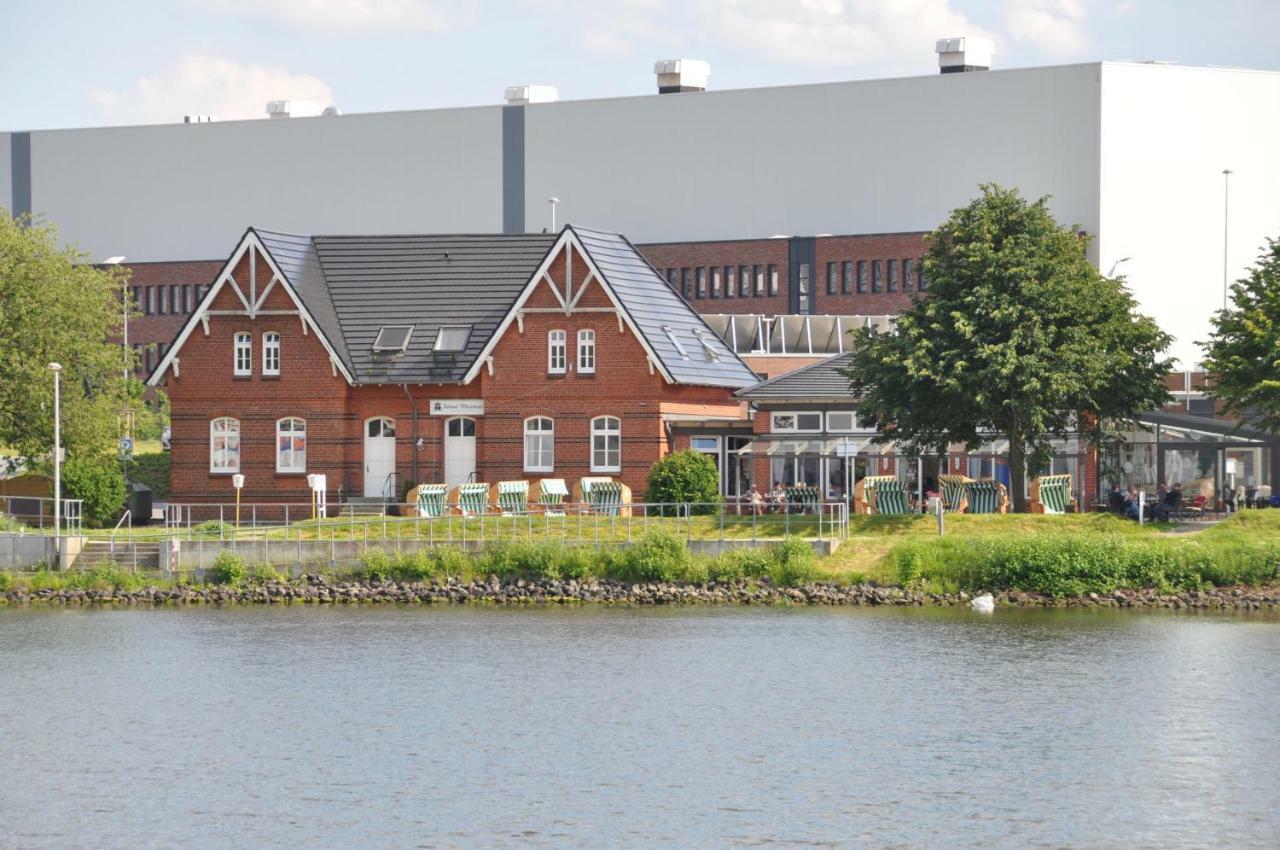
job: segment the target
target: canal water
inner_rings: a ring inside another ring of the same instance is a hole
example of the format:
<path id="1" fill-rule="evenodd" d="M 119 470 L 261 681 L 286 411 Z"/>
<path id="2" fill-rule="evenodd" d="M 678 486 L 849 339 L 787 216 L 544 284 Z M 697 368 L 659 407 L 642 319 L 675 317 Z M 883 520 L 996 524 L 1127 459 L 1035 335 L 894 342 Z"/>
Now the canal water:
<path id="1" fill-rule="evenodd" d="M 1274 847 L 1280 844 L 1280 619 L 1075 611 L 999 611 L 990 617 L 963 610 L 334 608 L 243 607 L 219 610 L 0 610 L 0 846 L 8 848 L 417 847 Z"/>

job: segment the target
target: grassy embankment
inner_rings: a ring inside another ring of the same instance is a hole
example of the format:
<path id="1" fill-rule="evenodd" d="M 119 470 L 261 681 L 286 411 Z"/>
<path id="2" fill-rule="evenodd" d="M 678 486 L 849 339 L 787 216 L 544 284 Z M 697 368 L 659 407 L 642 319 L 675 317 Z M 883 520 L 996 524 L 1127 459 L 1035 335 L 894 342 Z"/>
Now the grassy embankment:
<path id="1" fill-rule="evenodd" d="M 636 532 L 637 545 L 627 549 L 565 544 L 555 538 L 494 544 L 481 555 L 469 555 L 449 546 L 400 554 L 372 548 L 352 576 L 410 581 L 449 577 L 467 580 L 492 574 L 507 578 L 599 578 L 620 581 L 723 582 L 767 577 L 776 584 L 789 585 L 816 580 L 908 586 L 934 592 L 1016 589 L 1059 596 L 1142 588 L 1177 591 L 1238 584 L 1274 583 L 1280 563 L 1280 511 L 1251 511 L 1235 516 L 1210 529 L 1192 534 L 1171 534 L 1106 515 L 1038 516 L 948 516 L 946 537 L 938 539 L 933 518 L 855 518 L 849 539 L 834 555 L 815 559 L 806 544 L 791 537 L 768 549 L 741 548 L 712 558 L 689 555 L 683 537 L 651 525 L 647 536 Z M 110 567 L 83 574 L 39 574 L 0 580 L 24 582 L 28 587 L 133 586 L 146 581 Z M 212 571 L 213 580 L 232 583 L 275 575 L 269 567 L 247 566 L 236 556 L 224 555 Z"/>

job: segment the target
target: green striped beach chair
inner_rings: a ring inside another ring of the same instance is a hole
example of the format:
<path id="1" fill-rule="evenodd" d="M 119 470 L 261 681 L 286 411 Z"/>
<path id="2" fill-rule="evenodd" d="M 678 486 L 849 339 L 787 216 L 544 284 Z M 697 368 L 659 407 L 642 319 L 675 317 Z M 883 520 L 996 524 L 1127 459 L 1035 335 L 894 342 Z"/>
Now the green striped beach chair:
<path id="1" fill-rule="evenodd" d="M 497 483 L 497 495 L 496 502 L 503 515 L 525 514 L 528 510 L 528 495 L 529 485 L 527 481 L 519 480 L 512 481 L 501 481 Z"/>
<path id="2" fill-rule="evenodd" d="M 630 488 L 609 478 L 590 477 L 581 479 L 579 486 L 580 492 L 580 501 L 588 511 L 596 514 L 616 516 L 623 513 L 623 506 L 630 503 Z"/>
<path id="3" fill-rule="evenodd" d="M 446 508 L 447 485 L 441 484 L 422 484 L 417 487 L 417 506 L 418 516 L 428 518 L 438 517 L 444 515 Z"/>
<path id="4" fill-rule="evenodd" d="M 968 503 L 967 512 L 971 514 L 982 514 L 1003 513 L 1007 503 L 1007 497 L 1004 492 L 1004 486 L 993 480 L 978 480 L 965 483 L 966 498 Z"/>
<path id="5" fill-rule="evenodd" d="M 478 483 L 474 482 L 457 485 L 453 492 L 453 503 L 460 514 L 464 516 L 484 514 L 487 510 L 489 487 L 488 483 Z"/>
<path id="6" fill-rule="evenodd" d="M 819 488 L 810 486 L 799 485 L 786 488 L 786 499 L 791 512 L 806 513 L 816 513 L 821 500 Z"/>
<path id="7" fill-rule="evenodd" d="M 866 476 L 857 482 L 854 489 L 854 512 L 858 514 L 872 514 L 872 502 L 876 487 L 883 482 L 896 480 L 895 476 Z"/>
<path id="8" fill-rule="evenodd" d="M 1066 474 L 1039 476 L 1031 485 L 1031 509 L 1033 513 L 1054 514 L 1065 514 L 1073 504 L 1071 489 L 1071 476 Z"/>
<path id="9" fill-rule="evenodd" d="M 565 503 L 570 494 L 564 479 L 541 479 L 539 489 L 539 503 L 546 515 L 563 516 L 565 512 Z"/>
<path id="10" fill-rule="evenodd" d="M 945 510 L 949 512 L 963 512 L 966 507 L 967 492 L 965 487 L 973 480 L 963 475 L 942 474 L 937 477 L 940 484 Z"/>
<path id="11" fill-rule="evenodd" d="M 872 514 L 885 515 L 905 515 L 910 512 L 908 496 L 904 485 L 894 477 L 885 476 L 883 480 L 878 482 L 871 493 L 870 505 Z"/>

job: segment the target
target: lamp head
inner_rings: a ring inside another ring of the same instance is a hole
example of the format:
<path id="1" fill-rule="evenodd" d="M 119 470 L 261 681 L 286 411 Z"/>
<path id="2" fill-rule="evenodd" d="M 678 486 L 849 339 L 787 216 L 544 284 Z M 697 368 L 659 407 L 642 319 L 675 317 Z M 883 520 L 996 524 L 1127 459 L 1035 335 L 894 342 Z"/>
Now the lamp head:
<path id="1" fill-rule="evenodd" d="M 245 475 L 238 473 L 232 475 L 231 479 L 233 487 L 238 490 L 242 489 L 245 481 Z"/>
<path id="2" fill-rule="evenodd" d="M 108 258 L 104 260 L 103 265 L 117 265 L 121 263 L 125 260 L 125 256 L 113 256 Z"/>
<path id="3" fill-rule="evenodd" d="M 56 362 L 52 362 L 48 364 L 49 370 L 53 372 L 57 373 L 62 371 L 62 365 Z"/>

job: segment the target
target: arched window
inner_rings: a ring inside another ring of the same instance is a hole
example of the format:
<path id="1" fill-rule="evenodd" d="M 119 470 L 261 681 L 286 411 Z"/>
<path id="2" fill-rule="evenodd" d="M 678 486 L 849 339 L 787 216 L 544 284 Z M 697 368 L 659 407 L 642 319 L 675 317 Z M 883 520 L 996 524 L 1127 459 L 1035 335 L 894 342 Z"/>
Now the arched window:
<path id="1" fill-rule="evenodd" d="M 210 424 L 210 471 L 214 473 L 235 473 L 240 471 L 240 423 L 235 418 L 221 417 L 212 420 Z"/>
<path id="2" fill-rule="evenodd" d="M 591 426 L 592 452 L 591 457 L 591 472 L 620 472 L 620 421 L 617 417 L 603 416 L 592 419 Z"/>
<path id="3" fill-rule="evenodd" d="M 577 367 L 579 373 L 591 374 L 595 372 L 596 360 L 595 331 L 588 329 L 578 330 L 577 337 Z"/>
<path id="4" fill-rule="evenodd" d="M 252 347 L 251 334 L 247 332 L 237 332 L 234 338 L 234 376 L 246 376 L 251 375 L 252 365 Z"/>
<path id="5" fill-rule="evenodd" d="M 282 473 L 291 473 L 306 472 L 306 422 L 300 418 L 282 418 L 276 422 L 276 471 Z"/>
<path id="6" fill-rule="evenodd" d="M 548 335 L 548 373 L 553 374 L 564 374 L 566 370 L 566 332 L 562 330 L 551 330 Z"/>
<path id="7" fill-rule="evenodd" d="M 280 334 L 275 332 L 268 332 L 263 335 L 263 361 L 262 374 L 278 376 L 280 372 Z"/>
<path id="8" fill-rule="evenodd" d="M 549 417 L 534 417 L 524 420 L 524 471 L 529 472 L 551 472 L 554 468 L 554 421 Z"/>

